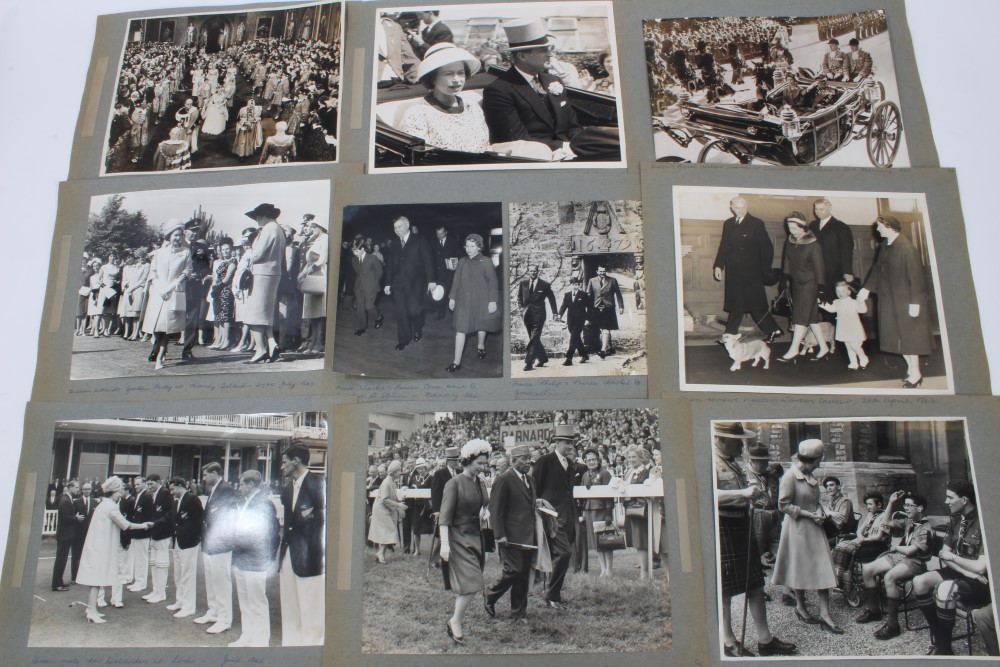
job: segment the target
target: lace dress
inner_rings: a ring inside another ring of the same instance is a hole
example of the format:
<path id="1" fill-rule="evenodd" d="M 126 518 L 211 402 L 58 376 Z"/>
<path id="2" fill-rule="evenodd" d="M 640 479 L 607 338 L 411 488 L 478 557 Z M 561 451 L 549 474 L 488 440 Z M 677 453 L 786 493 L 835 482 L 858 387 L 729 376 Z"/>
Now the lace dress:
<path id="1" fill-rule="evenodd" d="M 488 128 L 481 107 L 475 104 L 462 104 L 454 110 L 446 110 L 434 99 L 429 95 L 408 108 L 403 117 L 400 130 L 418 137 L 432 146 L 443 149 L 475 153 L 482 153 L 490 149 Z"/>

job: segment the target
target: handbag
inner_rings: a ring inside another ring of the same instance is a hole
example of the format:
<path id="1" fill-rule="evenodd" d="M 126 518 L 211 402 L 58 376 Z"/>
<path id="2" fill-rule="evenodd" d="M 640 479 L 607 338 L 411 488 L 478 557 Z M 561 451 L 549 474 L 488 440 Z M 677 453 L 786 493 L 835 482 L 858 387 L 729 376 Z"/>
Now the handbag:
<path id="1" fill-rule="evenodd" d="M 634 499 L 629 501 L 625 509 L 625 518 L 646 520 L 648 506 L 645 500 L 639 499 Z"/>
<path id="2" fill-rule="evenodd" d="M 325 295 L 327 283 L 326 276 L 318 273 L 308 275 L 302 279 L 300 287 L 301 291 L 306 294 L 317 295 Z"/>
<path id="3" fill-rule="evenodd" d="M 625 524 L 625 508 L 620 500 L 616 500 L 613 510 L 613 525 L 618 528 L 623 528 Z"/>
<path id="4" fill-rule="evenodd" d="M 616 525 L 603 522 L 595 522 L 594 532 L 597 543 L 596 548 L 600 551 L 609 551 L 625 549 L 626 545 L 625 534 Z M 602 530 L 597 530 L 597 523 L 604 523 L 606 527 Z"/>
<path id="5" fill-rule="evenodd" d="M 248 270 L 245 270 L 240 276 L 238 283 L 238 289 L 247 292 L 252 291 L 253 283 L 253 276 L 252 272 Z"/>

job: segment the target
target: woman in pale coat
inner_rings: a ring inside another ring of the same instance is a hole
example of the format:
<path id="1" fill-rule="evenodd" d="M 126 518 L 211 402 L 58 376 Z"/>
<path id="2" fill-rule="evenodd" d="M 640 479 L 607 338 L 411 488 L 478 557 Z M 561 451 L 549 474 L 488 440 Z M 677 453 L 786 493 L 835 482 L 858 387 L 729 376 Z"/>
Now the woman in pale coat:
<path id="1" fill-rule="evenodd" d="M 380 486 L 374 502 L 368 540 L 379 546 L 376 555 L 378 562 L 385 563 L 386 546 L 397 544 L 399 540 L 397 526 L 398 520 L 407 509 L 407 505 L 398 499 L 397 483 L 402 475 L 402 465 L 397 459 L 389 464 L 386 477 Z"/>
<path id="2" fill-rule="evenodd" d="M 251 247 L 250 270 L 253 276 L 253 285 L 242 311 L 243 322 L 249 326 L 256 353 L 246 364 L 254 364 L 263 361 L 272 362 L 277 361 L 281 351 L 274 336 L 274 327 L 277 293 L 281 277 L 285 252 L 285 236 L 277 221 L 281 210 L 268 203 L 263 203 L 245 214 L 258 223 L 260 230 Z"/>
<path id="3" fill-rule="evenodd" d="M 102 614 L 97 611 L 98 594 L 103 586 L 114 586 L 118 580 L 118 554 L 121 531 L 149 529 L 153 522 L 134 524 L 125 519 L 119 510 L 118 503 L 122 494 L 122 480 L 116 476 L 112 476 L 101 485 L 104 497 L 94 510 L 83 548 L 76 582 L 81 585 L 90 586 L 89 597 L 86 613 L 88 621 L 95 623 L 106 623 Z"/>
<path id="4" fill-rule="evenodd" d="M 823 524 L 828 518 L 819 502 L 821 488 L 813 473 L 819 466 L 824 454 L 825 446 L 820 439 L 808 439 L 800 443 L 793 463 L 783 476 L 779 486 L 778 510 L 787 516 L 782 525 L 777 556 L 771 584 L 788 586 L 794 591 L 796 600 L 796 616 L 806 624 L 818 624 L 823 629 L 834 634 L 844 634 L 830 615 L 829 600 L 829 589 L 836 587 L 836 579 L 830 550 Z M 820 607 L 820 618 L 813 617 L 805 606 L 805 590 L 817 590 Z"/>
<path id="5" fill-rule="evenodd" d="M 176 222 L 169 225 L 165 232 L 168 244 L 154 252 L 149 272 L 150 285 L 148 290 L 147 305 L 142 327 L 143 331 L 153 335 L 153 347 L 147 360 L 156 363 L 156 370 L 162 369 L 168 346 L 168 338 L 170 334 L 182 332 L 185 327 L 185 298 L 184 281 L 191 264 L 191 252 L 184 241 L 184 227 L 182 222 Z"/>

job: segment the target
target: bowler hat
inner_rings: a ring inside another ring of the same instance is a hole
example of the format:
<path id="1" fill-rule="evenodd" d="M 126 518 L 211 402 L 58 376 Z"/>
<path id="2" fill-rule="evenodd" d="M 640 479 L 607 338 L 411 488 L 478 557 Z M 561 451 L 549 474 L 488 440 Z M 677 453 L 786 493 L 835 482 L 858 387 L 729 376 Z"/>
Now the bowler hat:
<path id="1" fill-rule="evenodd" d="M 834 38 L 832 38 L 828 41 L 828 45 L 835 45 L 839 46 L 839 44 L 840 44 L 838 40 Z"/>
<path id="2" fill-rule="evenodd" d="M 245 213 L 246 216 L 255 220 L 259 217 L 264 217 L 270 219 L 275 219 L 280 216 L 280 210 L 269 203 L 260 204 L 252 210 Z"/>

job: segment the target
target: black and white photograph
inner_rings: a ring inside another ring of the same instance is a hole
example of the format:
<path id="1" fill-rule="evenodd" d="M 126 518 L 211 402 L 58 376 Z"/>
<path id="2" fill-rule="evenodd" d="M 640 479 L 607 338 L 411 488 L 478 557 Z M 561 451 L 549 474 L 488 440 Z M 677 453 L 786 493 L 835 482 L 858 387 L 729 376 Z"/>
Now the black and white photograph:
<path id="1" fill-rule="evenodd" d="M 923 194 L 740 189 L 678 186 L 674 188 L 675 243 L 677 252 L 678 332 L 682 390 L 822 392 L 859 394 L 954 393 L 953 371 L 941 300 L 940 281 L 926 199 Z"/>
<path id="2" fill-rule="evenodd" d="M 330 181 L 311 181 L 118 193 L 92 197 L 79 279 L 71 278 L 78 287 L 71 373 L 72 380 L 164 375 L 321 370 L 324 366 Z"/>
<path id="3" fill-rule="evenodd" d="M 370 413 L 363 586 L 362 652 L 372 654 L 417 654 L 616 653 L 669 651 L 673 646 L 667 551 L 664 475 L 658 410 L 650 408 L 489 412 Z"/>
<path id="4" fill-rule="evenodd" d="M 504 338 L 503 334 L 504 306 L 499 287 L 504 281 L 503 212 L 501 203 L 415 203 L 349 206 L 344 208 L 336 305 L 331 299 L 330 307 L 337 309 L 333 362 L 334 372 L 361 376 L 403 378 L 496 378 L 503 377 Z"/>
<path id="5" fill-rule="evenodd" d="M 643 20 L 656 160 L 670 162 L 799 166 L 910 167 L 887 20 L 883 10 L 869 10 L 829 16 L 799 17 L 730 16 Z"/>
<path id="6" fill-rule="evenodd" d="M 326 483 L 328 468 L 328 420 L 325 412 L 300 412 L 74 420 L 55 423 L 52 464 L 44 507 L 33 515 L 42 521 L 41 545 L 36 567 L 28 646 L 68 648 L 322 646 L 324 638 Z"/>
<path id="7" fill-rule="evenodd" d="M 342 2 L 328 2 L 255 10 L 130 19 L 118 71 L 117 87 L 109 113 L 101 175 L 130 173 L 211 169 L 337 161 L 341 62 Z"/>
<path id="8" fill-rule="evenodd" d="M 915 419 L 860 419 L 712 421 L 716 542 L 716 580 L 720 633 L 718 639 L 723 660 L 751 657 L 786 658 L 828 657 L 869 659 L 910 656 L 999 656 L 987 549 L 965 419 L 927 417 Z"/>
<path id="9" fill-rule="evenodd" d="M 646 288 L 644 271 L 642 205 L 640 201 L 606 201 L 518 203 L 509 204 L 511 270 L 509 280 L 511 373 L 514 378 L 647 375 L 646 332 Z"/>
<path id="10" fill-rule="evenodd" d="M 446 170 L 626 167 L 620 93 L 616 84 L 617 59 L 612 2 L 585 1 L 455 5 L 432 6 L 414 11 L 407 8 L 377 9 L 373 74 L 370 169 L 374 173 Z"/>

